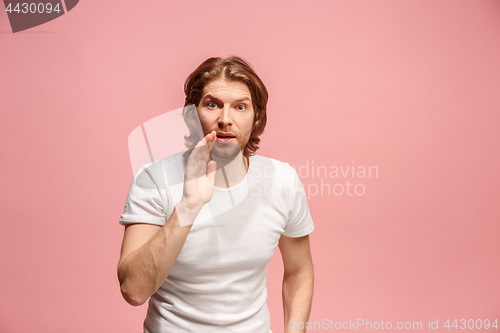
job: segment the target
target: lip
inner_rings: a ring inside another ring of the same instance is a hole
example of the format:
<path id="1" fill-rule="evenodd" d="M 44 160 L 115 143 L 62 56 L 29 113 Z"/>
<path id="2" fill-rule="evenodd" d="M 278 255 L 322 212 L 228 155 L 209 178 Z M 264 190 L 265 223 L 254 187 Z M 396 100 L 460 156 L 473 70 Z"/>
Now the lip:
<path id="1" fill-rule="evenodd" d="M 217 132 L 216 142 L 225 143 L 230 143 L 235 142 L 236 138 L 235 134 L 228 132 Z"/>
<path id="2" fill-rule="evenodd" d="M 235 138 L 235 135 L 233 133 L 225 132 L 217 132 L 217 138 Z"/>
<path id="3" fill-rule="evenodd" d="M 216 140 L 216 142 L 226 143 L 230 143 L 235 141 L 235 138 L 219 138 L 219 136 Z"/>

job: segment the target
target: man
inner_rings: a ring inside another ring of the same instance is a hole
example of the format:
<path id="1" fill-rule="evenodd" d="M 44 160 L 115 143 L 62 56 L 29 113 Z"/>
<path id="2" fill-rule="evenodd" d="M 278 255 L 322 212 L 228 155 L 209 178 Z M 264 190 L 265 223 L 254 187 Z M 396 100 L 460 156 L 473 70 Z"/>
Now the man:
<path id="1" fill-rule="evenodd" d="M 186 139 L 193 149 L 143 167 L 132 183 L 120 223 L 126 226 L 118 269 L 118 274 L 123 298 L 132 305 L 140 305 L 150 298 L 144 329 L 145 333 L 174 332 L 217 332 L 270 333 L 270 320 L 267 305 L 266 275 L 267 265 L 278 245 L 284 262 L 283 295 L 285 332 L 306 332 L 290 328 L 290 321 L 308 322 L 313 290 L 313 271 L 308 234 L 314 229 L 303 187 L 295 170 L 285 163 L 255 154 L 266 122 L 267 89 L 248 63 L 237 57 L 224 58 L 210 58 L 203 63 L 186 79 L 185 88 L 186 99 L 184 116 L 191 133 Z M 203 135 L 194 127 L 198 117 Z"/>

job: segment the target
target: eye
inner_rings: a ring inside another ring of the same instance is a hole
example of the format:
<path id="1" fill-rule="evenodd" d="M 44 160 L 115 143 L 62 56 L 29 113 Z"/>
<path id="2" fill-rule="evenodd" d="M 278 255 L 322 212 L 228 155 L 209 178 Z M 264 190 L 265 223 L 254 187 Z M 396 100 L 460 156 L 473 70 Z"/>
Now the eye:
<path id="1" fill-rule="evenodd" d="M 237 110 L 240 111 L 244 111 L 246 108 L 246 106 L 242 104 L 241 104 L 237 106 Z"/>
<path id="2" fill-rule="evenodd" d="M 207 105 L 207 107 L 211 109 L 215 109 L 217 106 L 217 104 L 213 102 L 209 102 Z"/>

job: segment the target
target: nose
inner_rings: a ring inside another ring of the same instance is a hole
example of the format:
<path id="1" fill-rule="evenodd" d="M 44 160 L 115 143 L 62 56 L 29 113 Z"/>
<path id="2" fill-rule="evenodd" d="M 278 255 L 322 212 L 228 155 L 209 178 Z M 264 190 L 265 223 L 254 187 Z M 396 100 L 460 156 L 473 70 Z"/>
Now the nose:
<path id="1" fill-rule="evenodd" d="M 218 122 L 219 127 L 223 127 L 232 125 L 232 121 L 231 112 L 230 106 L 225 105 L 221 110 L 220 112 L 221 112 L 219 117 Z"/>

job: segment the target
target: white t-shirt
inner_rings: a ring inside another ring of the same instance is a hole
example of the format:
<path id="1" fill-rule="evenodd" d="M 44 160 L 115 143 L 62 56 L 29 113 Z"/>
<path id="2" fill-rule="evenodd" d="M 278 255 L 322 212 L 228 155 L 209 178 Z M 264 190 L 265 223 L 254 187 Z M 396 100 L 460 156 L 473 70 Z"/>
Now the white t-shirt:
<path id="1" fill-rule="evenodd" d="M 281 235 L 292 237 L 302 237 L 313 231 L 314 227 L 307 204 L 305 192 L 296 171 L 286 163 L 258 155 L 249 157 L 249 169 L 243 181 L 231 188 L 215 187 L 212 200 L 203 207 L 193 225 L 180 254 L 163 284 L 150 299 L 143 330 L 147 333 L 184 332 L 208 332 L 266 333 L 270 331 L 270 317 L 266 302 L 267 296 L 266 281 L 267 265 L 274 253 Z M 188 154 L 179 154 L 169 158 L 143 166 L 132 182 L 120 224 L 125 225 L 139 222 L 163 225 L 173 212 L 174 205 L 181 199 L 184 173 Z"/>

